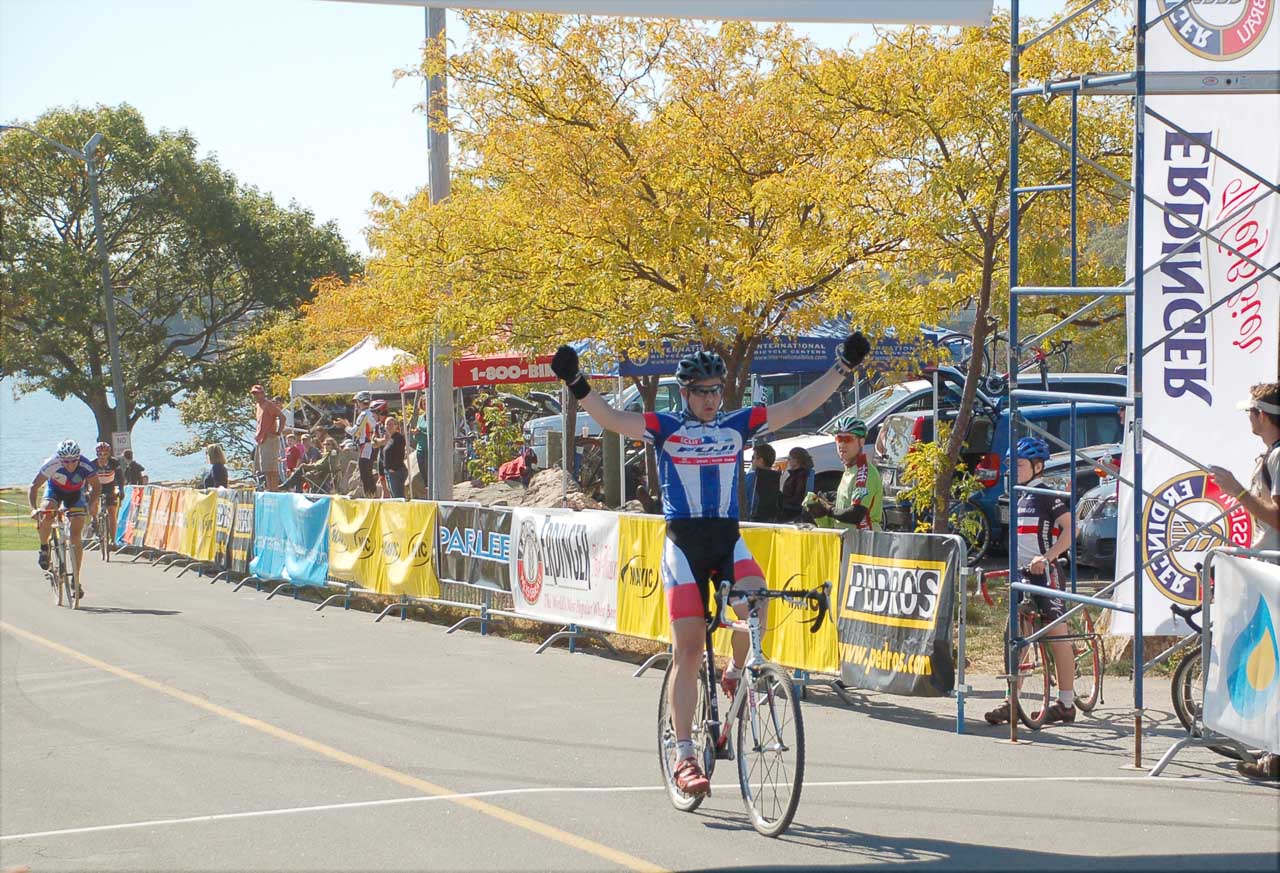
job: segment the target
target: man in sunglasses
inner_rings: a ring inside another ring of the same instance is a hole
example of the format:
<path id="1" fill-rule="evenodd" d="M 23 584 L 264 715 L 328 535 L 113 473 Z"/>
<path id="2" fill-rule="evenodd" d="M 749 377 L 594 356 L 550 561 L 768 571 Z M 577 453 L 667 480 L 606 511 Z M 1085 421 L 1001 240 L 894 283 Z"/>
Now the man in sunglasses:
<path id="1" fill-rule="evenodd" d="M 860 332 L 843 341 L 831 370 L 783 402 L 725 412 L 721 410 L 727 369 L 721 355 L 706 351 L 693 352 L 680 360 L 676 373 L 684 406 L 682 413 L 635 413 L 615 409 L 592 391 L 572 347 L 560 346 L 551 366 L 586 410 L 604 428 L 628 438 L 650 442 L 657 453 L 666 529 L 662 574 L 671 627 L 673 654 L 670 694 L 677 745 L 676 787 L 687 796 L 703 796 L 711 787 L 697 760 L 691 737 L 703 653 L 706 605 L 711 577 L 732 582 L 738 592 L 764 587 L 763 573 L 739 534 L 738 483 L 745 445 L 752 439 L 811 414 L 842 385 L 871 349 Z M 750 641 L 742 634 L 733 634 L 733 662 L 723 675 L 722 686 L 730 698 L 735 692 Z"/>
<path id="2" fill-rule="evenodd" d="M 864 450 L 867 433 L 867 423 L 850 414 L 843 416 L 836 422 L 834 436 L 838 454 L 845 468 L 832 503 L 812 492 L 806 496 L 804 507 L 818 526 L 848 529 L 880 530 L 882 526 L 883 502 L 881 479 L 876 467 L 869 462 Z"/>

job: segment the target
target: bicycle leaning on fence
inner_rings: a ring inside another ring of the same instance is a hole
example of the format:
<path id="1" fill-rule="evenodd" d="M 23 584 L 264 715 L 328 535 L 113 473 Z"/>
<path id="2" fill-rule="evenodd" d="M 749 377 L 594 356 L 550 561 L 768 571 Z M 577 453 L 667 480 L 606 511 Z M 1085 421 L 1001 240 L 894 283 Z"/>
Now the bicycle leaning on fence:
<path id="1" fill-rule="evenodd" d="M 54 523 L 50 532 L 49 549 L 49 568 L 46 575 L 54 591 L 57 605 L 78 610 L 82 590 L 68 551 L 68 544 L 70 540 L 69 517 L 64 509 L 55 510 L 38 510 L 36 515 L 47 515 L 53 517 Z"/>
<path id="2" fill-rule="evenodd" d="M 776 598 L 817 612 L 809 628 L 816 633 L 828 615 L 830 583 L 809 591 L 757 589 L 732 595 L 734 600 L 747 604 L 747 620 L 726 620 L 732 584 L 722 580 L 716 593 L 714 615 L 708 616 L 704 663 L 699 675 L 699 688 L 692 735 L 697 757 L 710 779 L 716 760 L 737 760 L 739 783 L 744 804 L 755 829 L 764 836 L 777 837 L 789 827 L 800 801 L 805 759 L 802 712 L 791 676 L 781 667 L 763 658 L 760 605 Z M 722 626 L 749 635 L 750 647 L 743 673 L 722 722 L 720 718 L 714 668 L 713 632 Z M 662 773 L 672 805 L 685 812 L 696 810 L 706 795 L 686 795 L 677 788 L 674 773 L 679 763 L 670 707 L 671 663 L 663 680 L 658 709 L 658 749 Z"/>
<path id="3" fill-rule="evenodd" d="M 1019 720 L 1030 729 L 1039 729 L 1044 723 L 1047 710 L 1055 692 L 1057 671 L 1051 643 L 1070 643 L 1074 660 L 1074 705 L 1082 712 L 1091 712 L 1101 700 L 1105 660 L 1101 638 L 1088 607 L 1082 604 L 1072 607 L 1065 617 L 1067 633 L 1053 637 L 1042 637 L 1029 644 L 1021 643 L 1042 629 L 1043 624 L 1032 594 L 1022 592 L 1018 608 L 1019 631 L 1018 640 L 1018 665 L 1014 699 Z M 980 577 L 981 594 L 988 605 L 995 606 L 986 585 L 989 579 L 1000 577 L 1008 578 L 1009 570 L 984 572 Z M 1012 662 L 1007 626 L 1004 635 L 1007 664 Z M 1024 575 L 1030 571 L 1025 565 L 1019 569 Z"/>

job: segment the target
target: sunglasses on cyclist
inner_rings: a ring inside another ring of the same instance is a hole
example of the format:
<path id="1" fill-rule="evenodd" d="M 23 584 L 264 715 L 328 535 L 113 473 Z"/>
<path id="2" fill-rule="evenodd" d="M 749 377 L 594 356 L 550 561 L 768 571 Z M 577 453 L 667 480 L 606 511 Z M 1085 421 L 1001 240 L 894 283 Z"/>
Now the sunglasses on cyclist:
<path id="1" fill-rule="evenodd" d="M 696 396 L 707 397 L 720 396 L 723 392 L 723 385 L 716 385 L 714 386 L 696 386 L 688 389 L 690 393 Z"/>
<path id="2" fill-rule="evenodd" d="M 835 442 L 840 443 L 848 443 L 852 442 L 856 439 L 864 439 L 864 437 L 859 437 L 849 433 L 839 433 L 834 435 Z"/>

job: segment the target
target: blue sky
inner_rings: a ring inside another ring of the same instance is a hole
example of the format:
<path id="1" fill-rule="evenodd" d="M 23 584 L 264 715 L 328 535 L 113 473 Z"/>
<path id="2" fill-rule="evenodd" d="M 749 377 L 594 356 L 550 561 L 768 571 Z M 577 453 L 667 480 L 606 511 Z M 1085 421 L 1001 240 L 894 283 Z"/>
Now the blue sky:
<path id="1" fill-rule="evenodd" d="M 415 108 L 422 98 L 418 79 L 393 83 L 393 70 L 414 65 L 424 36 L 424 12 L 418 8 L 309 0 L 220 0 L 216 3 L 187 0 L 0 0 L 0 121 L 21 123 L 57 106 L 130 103 L 140 110 L 151 128 L 189 129 L 202 148 L 245 183 L 312 210 L 321 221 L 335 220 L 350 243 L 362 251 L 370 196 L 377 191 L 402 198 L 423 185 L 427 176 L 425 122 Z M 797 25 L 796 30 L 825 46 L 866 45 L 872 31 L 868 26 Z M 1043 13 L 1060 5 L 1049 0 L 1031 0 L 1028 12 Z M 463 36 L 452 13 L 448 24 L 451 40 Z"/>

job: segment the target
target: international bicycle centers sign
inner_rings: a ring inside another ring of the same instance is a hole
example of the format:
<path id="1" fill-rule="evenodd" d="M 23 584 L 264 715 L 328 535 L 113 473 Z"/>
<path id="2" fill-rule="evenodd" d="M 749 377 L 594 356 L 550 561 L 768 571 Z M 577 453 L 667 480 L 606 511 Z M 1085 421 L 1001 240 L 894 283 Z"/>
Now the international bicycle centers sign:
<path id="1" fill-rule="evenodd" d="M 1144 430 L 1203 464 L 1227 466 L 1242 483 L 1250 480 L 1261 445 L 1236 405 L 1255 383 L 1276 380 L 1280 345 L 1280 278 L 1265 273 L 1280 261 L 1280 196 L 1273 189 L 1280 177 L 1280 94 L 1229 92 L 1229 82 L 1253 71 L 1280 71 L 1280 27 L 1275 10 L 1280 0 L 1200 0 L 1178 4 L 1168 0 L 1148 0 L 1148 20 L 1170 13 L 1148 31 L 1148 72 L 1187 71 L 1202 74 L 1202 91 L 1147 96 L 1145 176 L 1144 239 L 1145 280 L 1143 311 L 1128 316 L 1141 318 L 1146 346 L 1183 324 L 1186 328 L 1143 357 Z M 1137 537 L 1144 563 L 1144 632 L 1173 633 L 1176 628 L 1167 605 L 1199 603 L 1197 566 L 1213 546 L 1251 546 L 1256 525 L 1233 494 L 1225 494 L 1207 474 L 1148 439 L 1143 444 L 1144 488 L 1155 496 L 1144 501 Z M 1133 515 L 1130 489 L 1121 488 L 1116 575 L 1120 578 L 1132 570 Z M 1132 617 L 1117 612 L 1113 632 L 1132 633 Z M 1132 472 L 1132 430 L 1126 433 L 1125 471 Z M 1118 591 L 1120 602 L 1133 603 L 1131 583 Z M 1218 521 L 1188 539 L 1198 525 L 1221 515 Z M 1162 555 L 1168 546 L 1185 539 L 1184 544 Z M 1134 275 L 1132 248 L 1128 275 Z"/>

